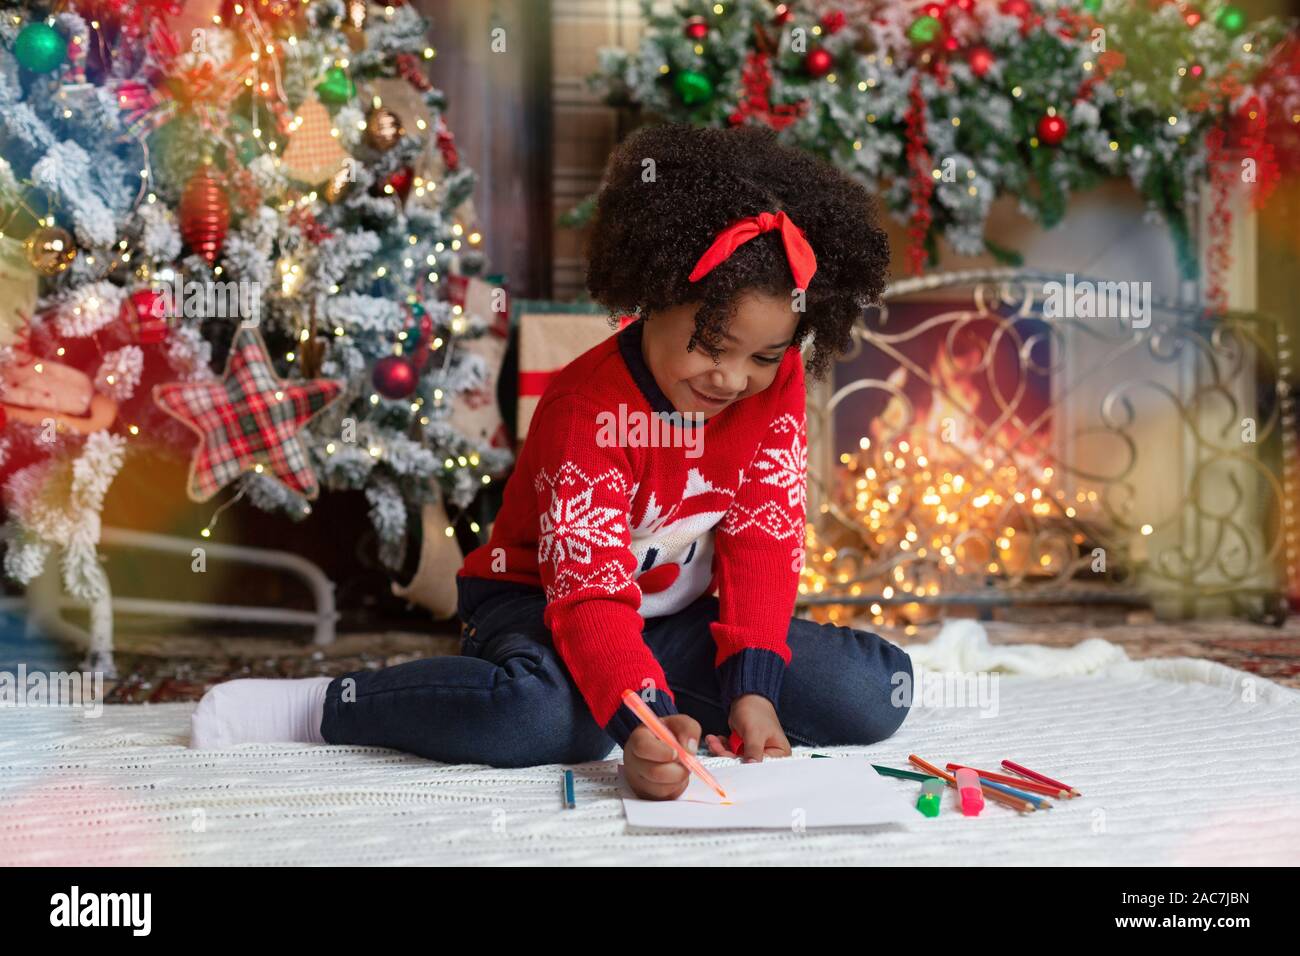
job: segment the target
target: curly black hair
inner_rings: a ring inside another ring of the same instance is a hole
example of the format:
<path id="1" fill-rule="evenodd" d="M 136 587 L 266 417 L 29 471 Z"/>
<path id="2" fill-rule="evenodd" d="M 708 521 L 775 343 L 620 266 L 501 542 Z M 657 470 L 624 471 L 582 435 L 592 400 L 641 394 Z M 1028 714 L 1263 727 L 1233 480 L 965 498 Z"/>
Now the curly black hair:
<path id="1" fill-rule="evenodd" d="M 781 144 L 772 128 L 754 125 L 722 129 L 669 123 L 640 127 L 612 151 L 601 184 L 588 243 L 587 291 L 614 316 L 621 313 L 649 314 L 686 303 L 701 302 L 689 348 L 698 344 L 714 359 L 743 292 L 789 296 L 794 283 L 779 231 L 768 231 L 741 245 L 728 259 L 697 282 L 687 280 L 696 262 L 722 228 L 739 218 L 781 210 L 804 231 L 818 261 L 794 336 L 797 346 L 812 332 L 815 346 L 805 368 L 813 378 L 823 378 L 833 358 L 851 348 L 851 328 L 866 307 L 878 303 L 888 279 L 889 249 L 886 233 L 878 227 L 875 199 L 865 187 L 828 163 L 804 151 Z"/>

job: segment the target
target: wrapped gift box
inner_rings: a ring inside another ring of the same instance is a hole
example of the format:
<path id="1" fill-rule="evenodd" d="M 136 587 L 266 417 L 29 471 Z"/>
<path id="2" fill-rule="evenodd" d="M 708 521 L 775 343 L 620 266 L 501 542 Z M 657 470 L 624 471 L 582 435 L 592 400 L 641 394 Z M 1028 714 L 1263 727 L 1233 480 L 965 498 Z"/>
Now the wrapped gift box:
<path id="1" fill-rule="evenodd" d="M 518 412 L 517 436 L 520 443 L 526 437 L 530 421 L 540 398 L 555 375 L 576 358 L 616 332 L 610 325 L 607 311 L 602 308 L 585 304 L 526 301 L 517 304 L 520 334 Z M 619 330 L 635 318 L 626 315 L 619 321 Z"/>

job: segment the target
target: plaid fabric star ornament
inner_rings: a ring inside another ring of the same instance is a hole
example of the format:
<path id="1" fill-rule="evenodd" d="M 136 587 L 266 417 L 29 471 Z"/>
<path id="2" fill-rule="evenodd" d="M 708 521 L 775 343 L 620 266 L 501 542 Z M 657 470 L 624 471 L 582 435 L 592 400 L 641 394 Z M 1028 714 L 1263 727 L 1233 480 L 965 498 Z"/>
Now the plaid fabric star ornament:
<path id="1" fill-rule="evenodd" d="M 153 391 L 154 401 L 166 412 L 182 422 L 199 436 L 200 441 L 190 469 L 188 496 L 196 502 L 207 501 L 228 484 L 257 466 L 309 499 L 317 497 L 320 487 L 299 433 L 306 423 L 340 396 L 344 383 L 328 379 L 286 382 L 277 377 L 264 344 L 255 327 L 241 326 L 235 335 L 224 377 L 219 381 L 158 384 Z"/>
<path id="2" fill-rule="evenodd" d="M 337 136 L 332 135 L 333 121 L 326 107 L 314 98 L 302 103 L 297 112 L 301 122 L 290 138 L 281 160 L 281 170 L 292 178 L 312 186 L 319 185 L 337 172 L 350 155 L 342 146 Z"/>

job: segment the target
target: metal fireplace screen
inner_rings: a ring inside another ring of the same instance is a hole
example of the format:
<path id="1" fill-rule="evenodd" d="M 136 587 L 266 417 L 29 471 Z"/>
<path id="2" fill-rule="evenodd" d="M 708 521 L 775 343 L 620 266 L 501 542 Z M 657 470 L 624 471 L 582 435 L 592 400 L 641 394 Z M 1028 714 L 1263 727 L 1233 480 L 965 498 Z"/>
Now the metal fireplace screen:
<path id="1" fill-rule="evenodd" d="M 1277 612 L 1290 562 L 1284 530 L 1290 515 L 1289 469 L 1295 458 L 1293 417 L 1285 384 L 1287 341 L 1271 318 L 1233 313 L 1217 317 L 1152 298 L 1139 284 L 1008 270 L 944 274 L 895 284 L 855 329 L 855 347 L 809 395 L 809 523 L 799 605 L 830 618 L 868 613 L 877 623 L 913 623 L 952 605 L 1125 603 L 1153 608 L 1164 617 L 1231 611 L 1264 617 Z"/>

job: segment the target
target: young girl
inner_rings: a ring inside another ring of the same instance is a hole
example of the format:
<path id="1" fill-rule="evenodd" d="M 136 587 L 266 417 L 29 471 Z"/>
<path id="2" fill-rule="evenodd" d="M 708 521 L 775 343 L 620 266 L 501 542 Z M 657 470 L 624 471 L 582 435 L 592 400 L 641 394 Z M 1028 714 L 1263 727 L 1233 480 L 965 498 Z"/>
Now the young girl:
<path id="1" fill-rule="evenodd" d="M 883 291 L 889 251 L 870 196 L 857 182 L 804 152 L 782 146 L 767 127 L 712 129 L 666 124 L 640 129 L 613 152 L 602 184 L 589 247 L 588 291 L 625 325 L 558 373 L 539 401 L 489 541 L 468 555 L 457 576 L 462 653 L 330 678 L 291 681 L 236 680 L 213 687 L 196 708 L 192 747 L 279 739 L 391 747 L 440 761 L 509 767 L 600 760 L 621 745 L 629 784 L 644 798 L 671 800 L 685 791 L 688 772 L 619 699 L 626 689 L 636 691 L 693 753 L 703 735 L 710 753 L 754 760 L 791 754 L 791 745 L 871 744 L 895 733 L 910 705 L 911 661 L 901 649 L 872 633 L 792 618 L 804 551 L 806 480 L 804 341 L 813 336 L 808 369 L 820 379 L 835 355 L 849 348 L 854 320 Z"/>

